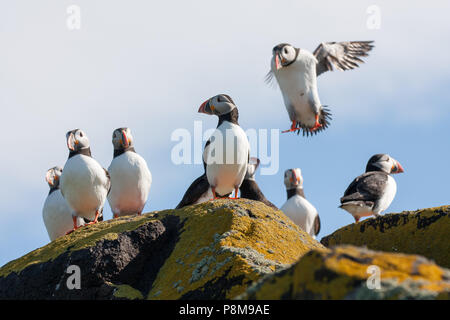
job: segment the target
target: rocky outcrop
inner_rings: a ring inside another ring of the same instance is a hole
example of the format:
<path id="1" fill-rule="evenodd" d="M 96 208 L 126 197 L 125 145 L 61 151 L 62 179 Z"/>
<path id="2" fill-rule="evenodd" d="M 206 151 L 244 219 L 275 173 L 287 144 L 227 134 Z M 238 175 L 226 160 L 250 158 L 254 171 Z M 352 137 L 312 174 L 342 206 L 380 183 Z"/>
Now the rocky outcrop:
<path id="1" fill-rule="evenodd" d="M 397 252 L 422 255 L 434 261 L 439 265 L 450 269 L 450 206 L 443 206 L 434 208 L 412 211 L 407 211 L 395 214 L 388 214 L 375 218 L 371 218 L 358 223 L 349 225 L 338 230 L 332 234 L 322 239 L 321 243 L 328 247 L 345 244 L 349 244 L 357 246 L 366 246 L 370 249 L 391 252 Z"/>
<path id="2" fill-rule="evenodd" d="M 420 256 L 377 252 L 366 249 L 350 246 L 339 246 L 328 250 L 313 250 L 302 257 L 299 262 L 284 270 L 265 277 L 247 290 L 245 294 L 238 297 L 241 299 L 448 299 L 450 291 L 450 270 L 442 268 L 430 261 Z M 376 279 L 378 273 L 380 277 L 379 287 Z"/>
<path id="3" fill-rule="evenodd" d="M 0 299 L 204 299 L 226 299 L 241 294 L 255 281 L 265 275 L 281 269 L 293 263 L 311 249 L 324 249 L 322 245 L 292 223 L 281 211 L 268 207 L 262 203 L 243 199 L 239 200 L 219 200 L 177 210 L 168 210 L 150 213 L 139 217 L 125 217 L 84 227 L 78 230 L 3 266 L 0 270 Z M 79 267 L 80 288 L 69 289 L 68 283 L 76 283 L 77 271 L 72 266 Z"/>

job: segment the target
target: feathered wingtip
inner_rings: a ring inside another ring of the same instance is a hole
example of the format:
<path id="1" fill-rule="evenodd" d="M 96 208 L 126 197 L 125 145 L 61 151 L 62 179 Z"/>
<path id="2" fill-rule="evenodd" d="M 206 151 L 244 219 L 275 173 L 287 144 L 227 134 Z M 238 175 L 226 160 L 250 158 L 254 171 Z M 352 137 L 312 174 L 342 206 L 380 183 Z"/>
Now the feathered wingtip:
<path id="1" fill-rule="evenodd" d="M 321 114 L 319 119 L 319 123 L 323 125 L 318 129 L 314 131 L 311 131 L 311 129 L 297 122 L 297 127 L 300 129 L 297 131 L 297 135 L 299 135 L 301 131 L 302 132 L 304 137 L 305 136 L 307 137 L 315 135 L 320 132 L 326 130 L 324 129 L 328 128 L 332 119 L 330 109 L 326 106 L 322 106 Z"/>

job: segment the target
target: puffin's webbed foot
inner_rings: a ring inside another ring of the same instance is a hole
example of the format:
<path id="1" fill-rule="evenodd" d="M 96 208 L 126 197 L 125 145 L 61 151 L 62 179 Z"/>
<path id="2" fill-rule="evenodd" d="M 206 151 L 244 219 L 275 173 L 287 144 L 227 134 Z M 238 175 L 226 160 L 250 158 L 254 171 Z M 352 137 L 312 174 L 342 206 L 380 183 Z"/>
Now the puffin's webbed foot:
<path id="1" fill-rule="evenodd" d="M 297 123 L 296 121 L 292 121 L 292 124 L 290 129 L 282 131 L 281 133 L 293 132 L 301 129 L 299 128 L 297 128 Z"/>

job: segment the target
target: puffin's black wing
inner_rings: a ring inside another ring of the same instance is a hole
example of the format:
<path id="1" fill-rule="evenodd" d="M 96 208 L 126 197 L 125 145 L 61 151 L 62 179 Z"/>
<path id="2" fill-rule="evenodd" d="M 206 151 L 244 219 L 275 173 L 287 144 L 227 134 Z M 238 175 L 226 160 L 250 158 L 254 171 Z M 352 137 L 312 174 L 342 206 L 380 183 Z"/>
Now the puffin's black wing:
<path id="1" fill-rule="evenodd" d="M 197 178 L 188 188 L 179 204 L 176 207 L 176 209 L 179 209 L 185 206 L 191 205 L 192 204 L 198 200 L 204 193 L 208 191 L 208 189 L 210 186 L 205 173 L 203 175 Z"/>
<path id="2" fill-rule="evenodd" d="M 327 71 L 331 71 L 335 68 L 342 71 L 353 69 L 359 67 L 359 63 L 364 63 L 364 61 L 358 57 L 363 57 L 368 56 L 368 52 L 371 51 L 374 46 L 372 45 L 373 41 L 352 41 L 348 42 L 335 42 L 321 43 L 315 50 L 313 54 L 318 61 L 316 68 L 316 74 L 319 75 Z"/>
<path id="3" fill-rule="evenodd" d="M 388 174 L 380 171 L 374 171 L 372 172 L 368 172 L 356 178 L 349 186 L 345 192 L 343 197 L 340 199 L 342 204 L 352 201 L 369 201 L 373 202 L 379 200 L 383 194 L 388 178 Z"/>
<path id="4" fill-rule="evenodd" d="M 317 236 L 319 233 L 321 229 L 321 223 L 319 215 L 317 215 L 314 221 L 314 227 L 315 235 Z"/>

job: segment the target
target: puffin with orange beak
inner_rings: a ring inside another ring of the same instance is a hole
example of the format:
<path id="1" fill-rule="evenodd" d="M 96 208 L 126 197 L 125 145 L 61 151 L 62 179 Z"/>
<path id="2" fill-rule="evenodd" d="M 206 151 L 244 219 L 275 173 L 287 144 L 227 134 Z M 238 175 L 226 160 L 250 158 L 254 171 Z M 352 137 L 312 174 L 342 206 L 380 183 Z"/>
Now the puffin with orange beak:
<path id="1" fill-rule="evenodd" d="M 110 180 L 108 172 L 91 156 L 90 142 L 86 134 L 80 129 L 76 129 L 66 133 L 66 139 L 69 152 L 69 156 L 62 173 L 60 181 L 60 188 L 62 194 L 73 211 L 73 230 L 78 229 L 77 217 L 81 217 L 91 221 L 88 225 L 102 220 L 102 213 L 105 201 L 110 188 Z"/>
<path id="2" fill-rule="evenodd" d="M 238 198 L 238 192 L 246 174 L 249 158 L 250 148 L 247 136 L 243 129 L 239 126 L 238 119 L 239 115 L 237 107 L 231 97 L 225 94 L 219 94 L 205 101 L 200 107 L 198 112 L 210 115 L 216 115 L 218 118 L 217 128 L 206 143 L 203 154 L 203 158 L 207 180 L 211 188 L 213 199 L 220 197 L 226 197 L 234 191 L 235 193 L 234 199 Z"/>
<path id="3" fill-rule="evenodd" d="M 114 149 L 113 159 L 108 169 L 111 180 L 111 190 L 107 197 L 114 217 L 136 214 L 140 215 L 147 201 L 152 182 L 152 176 L 145 159 L 137 153 L 134 147 L 134 140 L 130 128 L 123 127 L 114 130 L 112 137 L 112 142 Z"/>
<path id="4" fill-rule="evenodd" d="M 285 170 L 284 181 L 287 192 L 287 200 L 281 208 L 281 209 L 285 214 L 287 216 L 303 230 L 315 238 L 320 231 L 321 225 L 318 213 L 316 209 L 305 197 L 303 186 L 303 177 L 299 168 Z"/>
<path id="5" fill-rule="evenodd" d="M 275 78 L 280 88 L 283 98 L 291 123 L 291 128 L 282 132 L 296 132 L 299 134 L 302 130 L 304 135 L 311 135 L 326 129 L 329 125 L 331 118 L 331 114 L 327 108 L 321 104 L 318 93 L 317 84 L 317 76 L 327 71 L 332 71 L 334 67 L 339 70 L 347 70 L 355 68 L 359 66 L 358 64 L 363 62 L 360 57 L 367 56 L 369 51 L 373 48 L 372 41 L 354 41 L 352 42 L 339 42 L 323 43 L 312 53 L 304 49 L 296 48 L 289 44 L 285 43 L 280 44 L 274 47 L 272 52 L 271 69 L 267 75 L 266 81 L 270 82 Z"/>
<path id="6" fill-rule="evenodd" d="M 350 213 L 354 218 L 356 222 L 359 222 L 360 218 L 373 215 L 377 217 L 390 206 L 396 194 L 397 188 L 396 183 L 391 174 L 403 173 L 404 169 L 398 161 L 386 154 L 376 154 L 370 158 L 366 166 L 366 172 L 354 179 L 345 192 L 343 197 L 340 200 L 341 204 L 340 207 Z"/>

